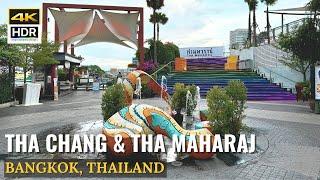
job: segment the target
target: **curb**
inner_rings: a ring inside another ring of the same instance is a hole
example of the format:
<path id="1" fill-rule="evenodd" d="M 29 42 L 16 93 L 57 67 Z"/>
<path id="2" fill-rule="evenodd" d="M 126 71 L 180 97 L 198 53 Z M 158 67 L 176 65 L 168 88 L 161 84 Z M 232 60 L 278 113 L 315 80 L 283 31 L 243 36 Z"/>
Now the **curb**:
<path id="1" fill-rule="evenodd" d="M 0 104 L 0 109 L 11 107 L 19 104 L 19 102 L 17 101 L 11 101 L 13 102 L 3 103 L 5 104 Z"/>

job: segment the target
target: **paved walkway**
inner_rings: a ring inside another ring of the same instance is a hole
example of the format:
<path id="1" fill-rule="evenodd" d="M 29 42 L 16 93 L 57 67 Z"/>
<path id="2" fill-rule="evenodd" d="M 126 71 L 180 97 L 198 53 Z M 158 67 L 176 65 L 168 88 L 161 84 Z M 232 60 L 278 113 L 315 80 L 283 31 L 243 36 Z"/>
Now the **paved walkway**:
<path id="1" fill-rule="evenodd" d="M 262 152 L 254 156 L 244 163 L 233 166 L 228 166 L 222 161 L 217 158 L 206 161 L 197 161 L 193 164 L 185 164 L 180 167 L 176 167 L 169 165 L 168 172 L 168 178 L 185 179 L 248 179 L 316 179 L 320 177 L 320 115 L 311 114 L 307 107 L 302 105 L 259 102 L 248 102 L 248 108 L 246 111 L 247 117 L 244 122 L 248 127 L 252 128 L 257 135 L 257 143 L 261 148 Z M 0 157 L 4 158 L 6 153 L 6 142 L 4 136 L 7 133 L 39 133 L 54 128 L 58 128 L 68 125 L 91 121 L 101 121 L 102 117 L 100 107 L 102 93 L 79 91 L 73 94 L 62 98 L 57 102 L 45 102 L 43 105 L 30 107 L 16 107 L 0 109 Z M 166 109 L 166 104 L 157 98 L 138 101 L 134 101 L 137 103 L 145 103 Z M 0 161 L 0 177 L 3 177 L 3 161 Z M 201 101 L 201 106 L 205 106 L 205 101 Z"/>

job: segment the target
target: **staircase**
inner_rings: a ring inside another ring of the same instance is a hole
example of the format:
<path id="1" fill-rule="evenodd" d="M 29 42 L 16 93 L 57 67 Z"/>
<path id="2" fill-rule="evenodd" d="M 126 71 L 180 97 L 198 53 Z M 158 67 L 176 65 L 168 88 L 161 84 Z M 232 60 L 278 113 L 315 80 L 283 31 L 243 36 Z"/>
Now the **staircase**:
<path id="1" fill-rule="evenodd" d="M 211 69 L 220 70 L 224 70 L 225 64 L 226 62 L 227 64 L 227 58 L 225 57 L 218 57 L 214 58 L 207 58 L 191 59 L 187 59 L 187 68 L 189 71 L 198 70 L 213 70 Z"/>
<path id="2" fill-rule="evenodd" d="M 191 85 L 193 84 L 201 88 L 201 96 L 206 96 L 207 92 L 214 86 L 225 87 L 230 80 L 239 80 L 243 81 L 247 89 L 248 93 L 248 100 L 256 101 L 289 100 L 296 100 L 296 96 L 285 89 L 281 88 L 279 85 L 272 83 L 268 80 L 260 76 L 254 72 L 248 71 L 235 71 L 213 70 L 207 70 L 205 71 L 198 71 L 178 72 L 174 72 L 170 74 L 167 78 L 168 93 L 172 95 L 173 93 L 173 87 L 175 83 L 183 83 L 187 85 Z"/>

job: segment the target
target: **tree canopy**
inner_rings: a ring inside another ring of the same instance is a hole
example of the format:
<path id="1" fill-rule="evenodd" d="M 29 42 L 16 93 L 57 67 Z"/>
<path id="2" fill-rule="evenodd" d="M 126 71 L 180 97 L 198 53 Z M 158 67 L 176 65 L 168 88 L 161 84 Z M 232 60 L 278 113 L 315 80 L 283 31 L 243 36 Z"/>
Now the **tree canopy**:
<path id="1" fill-rule="evenodd" d="M 166 64 L 170 62 L 171 61 L 175 61 L 173 60 L 177 57 L 180 57 L 179 47 L 173 43 L 169 42 L 168 42 L 164 44 L 160 41 L 157 41 L 157 51 L 158 63 L 161 64 Z M 145 48 L 145 61 L 152 61 L 154 47 L 154 44 L 152 39 L 149 39 L 148 42 L 149 48 Z M 137 51 L 136 56 L 138 58 L 139 58 L 139 54 Z"/>
<path id="2" fill-rule="evenodd" d="M 59 62 L 54 58 L 54 53 L 57 52 L 58 52 L 59 46 L 59 45 L 52 42 L 48 42 L 45 40 L 43 40 L 41 44 L 37 45 L 35 45 L 32 47 L 30 57 L 31 57 L 33 61 L 33 65 L 36 67 L 41 67 L 45 65 L 56 64 Z"/>
<path id="3" fill-rule="evenodd" d="M 308 19 L 300 26 L 294 31 L 291 33 L 285 35 L 281 35 L 278 43 L 279 43 L 280 47 L 284 50 L 291 53 L 298 58 L 303 61 L 307 61 L 313 64 L 318 60 L 320 59 L 320 53 L 319 49 L 320 45 L 320 30 L 316 27 L 315 27 L 313 22 L 311 21 L 313 20 Z"/>
<path id="4" fill-rule="evenodd" d="M 20 54 L 21 48 L 21 46 L 17 45 L 13 45 L 7 44 L 7 26 L 5 25 L 1 25 L 0 28 L 0 60 L 5 61 L 6 61 L 7 64 L 13 66 L 23 66 L 23 57 L 21 53 Z"/>

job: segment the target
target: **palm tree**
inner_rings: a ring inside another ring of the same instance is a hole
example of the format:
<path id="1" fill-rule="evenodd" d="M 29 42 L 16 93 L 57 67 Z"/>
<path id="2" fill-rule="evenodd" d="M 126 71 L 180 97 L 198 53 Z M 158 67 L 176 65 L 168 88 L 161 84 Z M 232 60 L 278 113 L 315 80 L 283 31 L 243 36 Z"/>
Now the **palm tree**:
<path id="1" fill-rule="evenodd" d="M 151 15 L 150 20 L 148 21 L 152 22 L 156 22 L 157 30 L 157 34 L 156 32 L 157 39 L 155 40 L 159 41 L 160 40 L 159 37 L 159 28 L 160 24 L 165 25 L 168 21 L 168 17 L 163 13 L 155 13 L 155 15 Z"/>
<path id="2" fill-rule="evenodd" d="M 256 31 L 257 29 L 256 14 L 256 10 L 258 5 L 258 1 L 256 0 L 250 0 L 250 3 L 253 8 L 253 45 L 256 46 L 257 46 L 257 35 Z"/>
<path id="3" fill-rule="evenodd" d="M 265 4 L 267 7 L 267 12 L 266 10 L 267 16 L 267 30 L 268 40 L 268 44 L 270 44 L 270 29 L 271 25 L 270 27 L 269 14 L 269 6 L 271 6 L 275 4 L 277 4 L 275 3 L 279 0 L 261 0 L 262 3 L 266 3 Z"/>
<path id="4" fill-rule="evenodd" d="M 153 14 L 151 15 L 155 16 L 157 10 L 162 9 L 160 8 L 164 6 L 164 0 L 146 0 L 147 4 L 147 6 L 153 9 Z M 153 23 L 154 29 L 154 34 L 153 38 L 154 42 L 154 62 L 157 63 L 156 48 L 156 23 L 155 21 L 151 22 Z"/>
<path id="5" fill-rule="evenodd" d="M 253 46 L 252 45 L 252 31 L 251 14 L 252 10 L 254 12 L 253 16 L 254 14 L 254 24 L 253 22 L 255 42 L 256 42 L 256 25 L 255 10 L 258 3 L 257 0 L 244 0 L 247 4 L 249 9 L 248 26 L 248 37 L 249 47 Z"/>
<path id="6" fill-rule="evenodd" d="M 252 46 L 251 37 L 252 33 L 251 24 L 251 13 L 253 9 L 252 8 L 250 5 L 251 5 L 250 2 L 252 0 L 245 0 L 245 1 L 248 5 L 249 10 L 248 25 L 248 36 L 247 40 L 249 44 L 249 48 L 250 47 Z"/>

